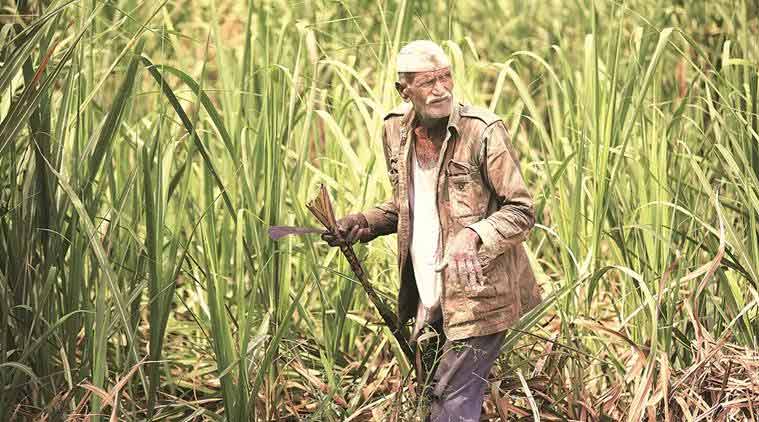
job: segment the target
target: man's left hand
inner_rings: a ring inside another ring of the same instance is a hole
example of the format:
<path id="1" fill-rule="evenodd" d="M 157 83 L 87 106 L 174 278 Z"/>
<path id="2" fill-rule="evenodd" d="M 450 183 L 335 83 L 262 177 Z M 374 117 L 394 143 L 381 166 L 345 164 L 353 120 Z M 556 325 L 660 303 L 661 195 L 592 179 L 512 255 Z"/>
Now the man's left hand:
<path id="1" fill-rule="evenodd" d="M 477 251 L 481 242 L 479 235 L 473 230 L 469 228 L 464 228 L 456 235 L 449 248 L 446 256 L 442 263 L 434 269 L 438 272 L 442 271 L 447 267 L 447 277 L 455 282 L 459 281 L 464 283 L 475 284 L 473 283 L 482 284 L 484 280 L 480 263 L 477 257 Z"/>

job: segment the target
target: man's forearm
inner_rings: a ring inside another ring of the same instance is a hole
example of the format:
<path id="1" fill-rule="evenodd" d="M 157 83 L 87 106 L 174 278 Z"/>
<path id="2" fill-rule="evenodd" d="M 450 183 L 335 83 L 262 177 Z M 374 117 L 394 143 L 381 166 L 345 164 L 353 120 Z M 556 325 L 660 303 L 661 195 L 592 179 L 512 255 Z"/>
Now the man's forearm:
<path id="1" fill-rule="evenodd" d="M 481 238 L 484 250 L 493 257 L 498 255 L 514 244 L 525 240 L 535 223 L 534 208 L 532 198 L 520 173 L 516 155 L 512 150 L 509 135 L 501 121 L 492 125 L 486 133 L 484 155 L 480 161 L 486 170 L 485 177 L 498 205 L 498 209 L 486 218 L 469 225 L 470 229 L 476 231 Z"/>
<path id="2" fill-rule="evenodd" d="M 532 204 L 516 203 L 512 204 L 505 204 L 500 209 L 484 219 L 467 226 L 478 234 L 484 245 L 488 245 L 492 249 L 501 252 L 507 247 L 525 240 L 534 225 L 535 219 Z"/>

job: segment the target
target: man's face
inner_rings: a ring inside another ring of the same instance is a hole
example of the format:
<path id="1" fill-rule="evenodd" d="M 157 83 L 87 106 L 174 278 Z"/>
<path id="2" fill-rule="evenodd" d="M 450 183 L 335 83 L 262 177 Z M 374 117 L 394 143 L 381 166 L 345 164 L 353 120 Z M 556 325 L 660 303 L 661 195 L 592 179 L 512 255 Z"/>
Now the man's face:
<path id="1" fill-rule="evenodd" d="M 452 96 L 453 82 L 450 67 L 445 68 L 432 71 L 412 73 L 413 77 L 410 81 L 402 82 L 397 86 L 399 92 L 402 97 L 411 101 L 416 112 L 424 119 L 434 119 L 446 117 L 450 115 L 452 107 Z"/>

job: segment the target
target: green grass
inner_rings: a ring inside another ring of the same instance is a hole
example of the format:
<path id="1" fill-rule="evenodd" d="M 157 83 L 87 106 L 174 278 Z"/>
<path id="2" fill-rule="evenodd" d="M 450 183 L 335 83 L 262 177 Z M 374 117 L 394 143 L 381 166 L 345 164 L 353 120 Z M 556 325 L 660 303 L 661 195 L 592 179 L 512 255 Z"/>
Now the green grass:
<path id="1" fill-rule="evenodd" d="M 338 215 L 367 208 L 390 196 L 380 137 L 383 113 L 399 101 L 393 87 L 393 57 L 404 41 L 429 37 L 441 43 L 454 60 L 455 93 L 460 99 L 495 110 L 509 127 L 536 204 L 537 224 L 526 245 L 547 300 L 510 330 L 486 406 L 487 413 L 592 420 L 682 417 L 682 403 L 660 393 L 706 356 L 711 340 L 726 339 L 732 347 L 757 349 L 759 260 L 759 82 L 758 11 L 755 2 L 568 1 L 548 0 L 527 6 L 521 1 L 399 2 L 340 1 L 160 2 L 70 0 L 0 6 L 0 55 L 0 324 L 0 419 L 14 421 L 92 413 L 94 420 L 362 420 L 412 414 L 417 403 L 407 387 L 410 367 L 389 331 L 382 326 L 342 256 L 313 236 L 272 242 L 265 233 L 270 224 L 317 225 L 304 206 L 320 182 L 329 187 Z M 394 304 L 398 283 L 393 235 L 356 248 L 370 278 L 386 301 Z M 704 403 L 735 398 L 726 393 L 717 398 L 704 394 Z M 598 412 L 583 416 L 584 407 Z"/>

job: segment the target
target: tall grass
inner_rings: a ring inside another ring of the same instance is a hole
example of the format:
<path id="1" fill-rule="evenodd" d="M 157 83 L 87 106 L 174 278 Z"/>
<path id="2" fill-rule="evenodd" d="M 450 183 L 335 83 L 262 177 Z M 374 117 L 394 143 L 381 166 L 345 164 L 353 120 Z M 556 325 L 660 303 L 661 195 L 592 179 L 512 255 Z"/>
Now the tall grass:
<path id="1" fill-rule="evenodd" d="M 704 396 L 695 411 L 679 393 L 688 371 L 712 352 L 711 343 L 723 340 L 738 348 L 756 349 L 759 260 L 759 150 L 756 3 L 745 1 L 673 4 L 653 0 L 565 2 L 550 0 L 529 8 L 521 2 L 234 2 L 68 1 L 10 3 L 0 11 L 0 226 L 0 420 L 66 420 L 91 415 L 93 420 L 363 420 L 410 416 L 416 403 L 403 353 L 371 308 L 343 258 L 313 236 L 272 242 L 265 233 L 270 224 L 316 225 L 303 206 L 319 182 L 329 187 L 339 214 L 364 209 L 389 197 L 380 137 L 383 113 L 395 104 L 393 57 L 404 41 L 429 37 L 442 43 L 453 59 L 458 98 L 496 111 L 509 126 L 537 207 L 538 223 L 526 246 L 546 299 L 509 331 L 485 409 L 490 416 L 598 420 L 676 420 L 688 411 L 697 416 L 731 395 Z M 394 302 L 398 286 L 393 236 L 356 247 L 370 278 L 387 302 Z"/>

